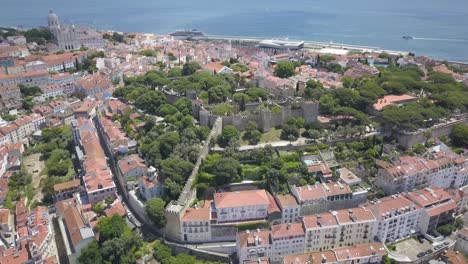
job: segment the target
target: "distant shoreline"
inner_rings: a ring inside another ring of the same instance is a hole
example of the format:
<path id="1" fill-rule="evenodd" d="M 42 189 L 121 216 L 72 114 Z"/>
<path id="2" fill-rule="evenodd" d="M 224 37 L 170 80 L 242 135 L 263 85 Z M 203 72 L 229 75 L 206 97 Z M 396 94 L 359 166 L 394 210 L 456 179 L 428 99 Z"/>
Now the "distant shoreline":
<path id="1" fill-rule="evenodd" d="M 307 45 L 307 43 L 312 44 L 316 46 L 322 45 L 322 46 L 339 48 L 358 51 L 361 50 L 368 49 L 374 52 L 383 52 L 391 54 L 402 54 L 407 55 L 413 51 L 392 50 L 379 47 L 362 45 L 363 44 L 350 44 L 335 42 L 328 42 L 309 40 L 293 39 L 289 39 L 291 40 L 304 41 Z M 265 37 L 243 36 L 216 35 L 206 34 L 204 38 L 200 38 L 200 40 L 207 39 L 217 39 L 221 40 L 238 39 L 242 40 L 245 39 L 257 40 L 276 39 L 285 39 L 278 37 Z M 416 54 L 416 56 L 423 56 L 428 57 L 438 62 L 442 62 L 446 61 L 449 63 L 457 64 L 468 65 L 468 61 L 461 61 L 451 60 L 443 58 L 436 58 L 432 56 L 423 54 Z M 98 31 L 105 32 L 115 32 L 129 34 L 133 33 L 142 34 L 167 35 L 171 33 L 145 32 L 127 32 L 116 30 L 94 28 Z M 16 26 L 6 26 L 0 25 L 0 28 L 11 28 L 22 31 L 31 29 L 36 28 L 47 28 L 46 26 L 26 27 L 20 28 Z"/>

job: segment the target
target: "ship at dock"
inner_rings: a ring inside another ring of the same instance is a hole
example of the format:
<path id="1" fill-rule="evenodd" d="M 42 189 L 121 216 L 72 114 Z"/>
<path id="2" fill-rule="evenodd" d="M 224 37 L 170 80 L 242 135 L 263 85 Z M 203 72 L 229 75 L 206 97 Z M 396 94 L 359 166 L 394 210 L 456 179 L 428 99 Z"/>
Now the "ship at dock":
<path id="1" fill-rule="evenodd" d="M 192 30 L 178 30 L 172 33 L 170 33 L 171 36 L 175 38 L 180 39 L 190 40 L 203 38 L 205 36 L 203 32 L 200 31 L 195 29 L 190 29 Z"/>

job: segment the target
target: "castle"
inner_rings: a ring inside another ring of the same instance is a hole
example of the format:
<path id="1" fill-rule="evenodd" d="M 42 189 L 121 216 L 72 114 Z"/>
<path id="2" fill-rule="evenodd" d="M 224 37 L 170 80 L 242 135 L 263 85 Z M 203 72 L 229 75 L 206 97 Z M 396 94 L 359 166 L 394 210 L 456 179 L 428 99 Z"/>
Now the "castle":
<path id="1" fill-rule="evenodd" d="M 79 26 L 75 27 L 74 25 L 61 25 L 58 16 L 50 9 L 48 16 L 48 29 L 54 36 L 55 42 L 61 50 L 72 50 L 81 48 L 82 46 L 90 48 L 99 48 L 103 46 L 104 42 L 101 34 L 98 33 L 94 30 L 84 26 Z"/>

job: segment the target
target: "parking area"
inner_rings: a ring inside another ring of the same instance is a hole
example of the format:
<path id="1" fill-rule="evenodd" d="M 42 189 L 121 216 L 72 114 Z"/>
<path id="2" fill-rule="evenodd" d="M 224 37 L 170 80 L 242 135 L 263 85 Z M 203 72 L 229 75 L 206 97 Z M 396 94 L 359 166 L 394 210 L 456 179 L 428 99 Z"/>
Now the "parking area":
<path id="1" fill-rule="evenodd" d="M 425 238 L 412 237 L 398 242 L 392 245 L 396 247 L 394 251 L 390 251 L 390 255 L 397 260 L 403 262 L 418 262 L 422 260 L 426 260 L 432 258 L 432 256 L 437 255 L 451 245 L 452 241 L 448 238 L 441 241 L 432 243 L 432 242 Z"/>

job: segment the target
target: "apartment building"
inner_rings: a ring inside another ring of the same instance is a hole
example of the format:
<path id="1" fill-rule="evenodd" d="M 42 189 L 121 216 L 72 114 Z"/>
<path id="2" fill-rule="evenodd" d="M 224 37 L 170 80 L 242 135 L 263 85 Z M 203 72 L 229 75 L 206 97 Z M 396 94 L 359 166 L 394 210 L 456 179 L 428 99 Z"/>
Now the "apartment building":
<path id="1" fill-rule="evenodd" d="M 319 184 L 302 186 L 302 187 L 293 186 L 291 190 L 292 194 L 298 202 L 301 208 L 300 215 L 307 215 L 325 212 L 331 210 L 337 210 L 356 207 L 367 202 L 367 191 L 359 188 L 354 191 L 351 190 L 350 186 L 344 183 L 336 182 L 328 182 Z"/>
<path id="2" fill-rule="evenodd" d="M 91 120 L 83 118 L 79 118 L 73 125 L 73 134 L 76 146 L 76 151 L 80 164 L 85 190 L 88 197 L 89 203 L 93 204 L 103 200 L 108 196 L 116 197 L 116 186 L 112 178 L 112 173 L 108 167 L 106 157 L 96 133 L 96 128 Z"/>
<path id="3" fill-rule="evenodd" d="M 55 202 L 63 200 L 72 198 L 74 193 L 80 192 L 81 191 L 81 187 L 80 180 L 76 179 L 71 181 L 66 182 L 57 184 L 54 185 L 54 200 Z"/>
<path id="4" fill-rule="evenodd" d="M 455 248 L 458 251 L 462 252 L 463 254 L 468 255 L 468 227 L 464 227 L 464 228 L 460 230 L 457 232 Z"/>
<path id="5" fill-rule="evenodd" d="M 385 247 L 382 243 L 368 243 L 370 244 L 365 244 L 348 247 L 344 247 L 325 251 L 292 255 L 283 256 L 281 263 L 284 264 L 294 264 L 315 263 L 344 264 L 361 263 L 376 264 L 381 263 L 384 256 L 388 253 Z"/>
<path id="6" fill-rule="evenodd" d="M 236 238 L 236 250 L 239 262 L 239 263 L 243 263 L 249 260 L 255 260 L 261 258 L 270 258 L 272 247 L 271 239 L 269 230 L 260 230 L 250 231 L 248 230 L 243 232 L 239 232 Z"/>
<path id="7" fill-rule="evenodd" d="M 23 140 L 42 128 L 45 123 L 45 118 L 38 114 L 34 113 L 32 114 L 15 120 L 6 125 L 0 127 L 0 133 L 4 135 L 5 138 L 1 141 L 3 141 L 11 143 L 15 143 Z"/>
<path id="8" fill-rule="evenodd" d="M 430 233 L 432 230 L 436 230 L 439 225 L 452 222 L 457 210 L 457 205 L 450 194 L 440 188 L 433 186 L 405 194 L 405 197 L 415 203 L 423 209 L 419 223 L 419 229 L 422 234 Z"/>
<path id="9" fill-rule="evenodd" d="M 251 190 L 247 191 L 232 192 L 216 193 L 214 195 L 214 211 L 216 214 L 218 223 L 235 222 L 253 220 L 266 219 L 268 215 L 268 211 L 271 201 L 265 190 Z"/>
<path id="10" fill-rule="evenodd" d="M 190 208 L 186 210 L 185 214 L 182 218 L 181 221 L 182 241 L 192 243 L 206 242 L 211 240 L 211 214 L 209 208 Z"/>
<path id="11" fill-rule="evenodd" d="M 6 109 L 14 108 L 18 108 L 21 107 L 22 97 L 20 90 L 17 86 L 13 85 L 15 86 L 0 86 L 0 94 L 1 100 Z"/>
<path id="12" fill-rule="evenodd" d="M 282 214 L 282 220 L 281 218 L 282 223 L 290 223 L 298 221 L 300 216 L 300 211 L 301 207 L 294 196 L 290 194 L 285 194 L 287 195 L 276 195 L 276 200 Z"/>
<path id="13" fill-rule="evenodd" d="M 373 201 L 365 207 L 372 211 L 377 219 L 378 225 L 376 236 L 381 243 L 391 242 L 416 233 L 420 231 L 419 223 L 423 210 L 421 206 L 401 195 L 391 195 L 393 196 Z"/>
<path id="14" fill-rule="evenodd" d="M 377 186 L 381 187 L 388 194 L 410 191 L 414 189 L 421 189 L 430 186 L 434 186 L 446 189 L 451 187 L 458 188 L 468 184 L 468 160 L 464 157 L 451 152 L 440 151 L 432 154 L 429 159 L 413 156 L 402 156 L 396 161 L 392 162 L 378 161 L 377 164 L 379 168 L 376 181 Z"/>
<path id="15" fill-rule="evenodd" d="M 321 214 L 306 216 L 303 219 L 306 234 L 305 251 L 308 252 L 322 251 L 332 249 L 337 247 L 352 246 L 360 244 L 372 242 L 377 228 L 376 218 L 370 210 L 365 208 L 355 208 L 345 210 L 333 211 Z"/>
<path id="16" fill-rule="evenodd" d="M 82 250 L 87 247 L 89 243 L 95 241 L 94 232 L 82 210 L 82 206 L 79 200 L 74 198 L 58 201 L 55 205 L 57 212 L 58 220 L 62 222 L 67 231 L 62 233 L 63 240 L 69 242 L 65 244 L 69 246 L 67 250 L 70 262 L 73 263 L 79 256 Z"/>
<path id="17" fill-rule="evenodd" d="M 93 96 L 104 91 L 104 90 L 108 89 L 112 87 L 112 84 L 108 78 L 102 75 L 98 74 L 92 74 L 94 75 L 87 76 L 80 79 L 76 81 L 76 91 L 84 93 L 87 96 Z"/>
<path id="18" fill-rule="evenodd" d="M 49 74 L 46 70 L 37 71 L 6 75 L 0 75 L 0 86 L 16 86 L 22 84 L 28 86 L 35 86 L 44 87 L 48 86 L 51 82 L 51 78 Z"/>
<path id="19" fill-rule="evenodd" d="M 302 253 L 304 250 L 305 233 L 303 223 L 284 223 L 286 224 L 273 225 L 271 229 L 270 239 L 272 244 L 270 258 L 273 261 L 280 261 L 281 257 L 286 255 Z"/>

